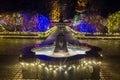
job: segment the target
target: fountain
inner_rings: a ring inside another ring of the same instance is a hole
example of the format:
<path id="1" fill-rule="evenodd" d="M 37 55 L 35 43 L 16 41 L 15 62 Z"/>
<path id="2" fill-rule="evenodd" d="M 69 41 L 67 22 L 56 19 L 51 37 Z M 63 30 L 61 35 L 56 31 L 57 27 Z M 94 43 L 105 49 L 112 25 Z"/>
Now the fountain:
<path id="1" fill-rule="evenodd" d="M 20 56 L 20 60 L 22 68 L 23 78 L 26 79 L 30 78 L 44 80 L 77 80 L 75 79 L 82 80 L 89 80 L 95 78 L 94 80 L 99 80 L 100 76 L 100 70 L 99 65 L 102 63 L 98 60 L 100 59 L 100 54 L 98 53 L 102 50 L 101 49 L 95 46 L 90 45 L 86 43 L 82 43 L 73 36 L 66 28 L 63 21 L 63 14 L 60 14 L 60 24 L 63 26 L 58 26 L 58 30 L 53 34 L 51 35 L 45 40 L 39 44 L 37 44 L 33 46 L 25 47 L 23 50 L 23 54 L 21 58 Z M 62 11 L 61 9 L 60 11 Z"/>
<path id="2" fill-rule="evenodd" d="M 102 50 L 101 49 L 97 47 L 89 45 L 85 43 L 82 43 L 75 39 L 71 34 L 71 33 L 64 29 L 65 30 L 59 30 L 54 34 L 53 34 L 50 36 L 45 40 L 39 44 L 32 46 L 25 47 L 23 50 L 23 54 L 20 58 L 20 60 L 22 68 L 23 78 L 28 79 L 28 78 L 32 79 L 31 78 L 43 80 L 50 80 L 48 79 L 55 80 L 53 79 L 58 80 L 75 80 L 76 76 L 79 79 L 90 79 L 90 75 L 95 74 L 96 74 L 95 77 L 99 78 L 99 71 L 97 72 L 93 70 L 96 69 L 100 70 L 99 69 L 98 65 L 102 64 L 101 63 L 99 60 L 100 56 L 98 52 Z M 86 73 L 86 68 L 89 71 L 87 72 Z M 48 77 L 45 77 L 46 76 Z"/>
<path id="3" fill-rule="evenodd" d="M 67 40 L 66 42 L 65 35 L 64 34 L 60 32 L 56 37 L 56 41 L 52 42 L 51 46 L 48 46 L 49 43 L 51 43 L 51 39 L 49 38 L 50 39 L 46 41 L 42 43 L 41 42 L 42 47 L 41 49 L 41 46 L 37 47 L 38 48 L 33 48 L 31 51 L 35 53 L 35 55 L 42 55 L 52 57 L 59 57 L 60 59 L 60 57 L 63 58 L 64 58 L 77 55 L 82 55 L 80 56 L 85 55 L 86 55 L 86 51 L 90 51 L 90 47 L 86 46 L 82 47 L 84 46 L 80 47 L 82 46 L 74 46 L 72 45 L 68 42 L 69 45 L 67 45 Z M 52 44 L 55 42 L 57 44 Z M 45 43 L 47 46 L 44 46 Z M 80 42 L 77 43 L 80 44 Z"/>

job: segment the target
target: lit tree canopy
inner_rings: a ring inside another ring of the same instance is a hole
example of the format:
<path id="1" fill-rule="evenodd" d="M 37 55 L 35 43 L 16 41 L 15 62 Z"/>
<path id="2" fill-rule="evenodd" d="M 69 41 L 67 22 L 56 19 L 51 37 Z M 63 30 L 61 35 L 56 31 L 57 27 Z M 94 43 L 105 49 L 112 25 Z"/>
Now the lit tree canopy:
<path id="1" fill-rule="evenodd" d="M 72 25 L 73 29 L 77 30 L 81 32 L 107 32 L 106 25 L 107 23 L 105 19 L 99 15 L 93 14 L 88 14 L 90 15 L 84 14 L 78 14 L 80 15 L 75 15 L 74 19 L 73 20 L 73 24 Z"/>
<path id="2" fill-rule="evenodd" d="M 3 14 L 4 13 L 0 14 L 0 25 L 4 27 L 5 30 L 10 31 L 16 31 L 19 27 L 20 26 L 21 26 L 23 22 L 22 23 L 23 19 L 20 14 L 21 13 L 5 13 Z"/>
<path id="3" fill-rule="evenodd" d="M 110 15 L 107 20 L 108 22 L 108 26 L 107 24 L 108 28 L 108 31 L 111 32 L 120 32 L 120 11 L 116 12 Z"/>
<path id="4" fill-rule="evenodd" d="M 51 9 L 50 16 L 52 21 L 59 21 L 60 19 L 59 20 L 60 16 L 60 8 L 58 4 L 58 1 L 54 0 L 51 1 L 52 6 L 51 4 L 52 8 L 52 11 Z"/>
<path id="5" fill-rule="evenodd" d="M 38 22 L 36 27 L 36 31 L 44 32 L 48 30 L 50 26 L 50 21 L 47 17 L 43 16 L 39 15 L 41 16 L 38 16 Z"/>

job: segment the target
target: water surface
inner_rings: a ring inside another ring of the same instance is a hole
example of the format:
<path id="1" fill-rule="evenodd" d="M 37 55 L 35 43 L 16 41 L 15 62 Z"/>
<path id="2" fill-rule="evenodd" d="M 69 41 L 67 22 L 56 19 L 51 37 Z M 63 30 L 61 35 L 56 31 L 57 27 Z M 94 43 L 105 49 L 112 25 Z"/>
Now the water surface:
<path id="1" fill-rule="evenodd" d="M 0 69 L 0 79 L 9 78 L 13 78 L 14 76 L 19 70 L 20 69 L 18 63 L 19 65 L 19 55 L 22 54 L 22 48 L 25 48 L 23 47 L 28 46 L 36 44 L 41 42 L 41 40 L 29 39 L 0 39 L 0 66 L 1 64 Z M 102 67 L 111 74 L 112 74 L 112 75 L 114 79 L 112 80 L 119 80 L 120 78 L 119 73 L 120 75 L 120 63 L 119 65 L 120 59 L 120 40 L 79 40 L 82 42 L 88 43 L 88 44 L 96 46 L 102 48 L 103 59 L 102 60 L 103 65 Z"/>

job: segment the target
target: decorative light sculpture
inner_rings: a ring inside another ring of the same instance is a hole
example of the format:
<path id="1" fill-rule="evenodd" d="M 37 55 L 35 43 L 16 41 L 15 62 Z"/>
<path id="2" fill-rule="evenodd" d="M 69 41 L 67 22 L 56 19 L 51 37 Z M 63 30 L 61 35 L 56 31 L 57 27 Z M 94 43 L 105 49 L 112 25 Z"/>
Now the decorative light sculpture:
<path id="1" fill-rule="evenodd" d="M 77 13 L 82 13 L 86 11 L 86 6 L 88 2 L 88 0 L 78 0 L 77 2 L 77 6 L 75 10 Z"/>
<path id="2" fill-rule="evenodd" d="M 52 10 L 50 14 L 51 16 L 51 20 L 54 21 L 59 21 L 60 19 L 60 7 L 58 5 L 58 1 L 54 1 L 54 0 L 52 2 Z"/>
<path id="3" fill-rule="evenodd" d="M 73 22 L 73 26 L 72 24 L 73 29 L 81 32 L 92 32 L 90 33 L 99 32 L 107 32 L 106 27 L 107 21 L 102 17 L 98 15 L 94 15 L 90 14 L 89 15 L 85 14 L 77 14 L 79 15 L 75 15 Z"/>
<path id="4" fill-rule="evenodd" d="M 43 16 L 39 15 L 41 16 L 38 16 L 38 22 L 36 27 L 36 31 L 44 32 L 48 30 L 50 26 L 50 21 L 47 17 Z"/>

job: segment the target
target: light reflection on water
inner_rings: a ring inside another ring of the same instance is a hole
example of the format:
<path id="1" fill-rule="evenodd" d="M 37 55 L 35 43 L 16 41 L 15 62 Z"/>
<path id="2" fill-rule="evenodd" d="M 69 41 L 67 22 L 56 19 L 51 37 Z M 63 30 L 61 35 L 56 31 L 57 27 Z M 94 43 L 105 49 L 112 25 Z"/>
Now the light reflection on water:
<path id="1" fill-rule="evenodd" d="M 120 72 L 120 68 L 119 70 L 120 66 L 120 63 L 119 65 L 120 59 L 120 40 L 81 40 L 79 41 L 85 42 L 89 44 L 97 46 L 101 48 L 102 48 L 101 54 L 102 52 L 103 56 L 103 60 L 102 58 L 103 65 L 102 68 L 105 68 L 106 72 L 107 70 L 109 74 L 110 72 L 111 76 L 112 74 L 113 80 L 119 80 L 120 78 L 120 74 L 119 76 Z"/>
<path id="2" fill-rule="evenodd" d="M 33 45 L 41 42 L 43 40 L 39 40 L 29 39 L 30 40 L 26 39 L 0 39 L 0 54 L 2 54 L 6 52 L 6 51 L 10 51 L 11 50 L 16 51 L 14 53 L 17 54 L 16 52 L 20 52 L 19 51 L 19 50 L 26 46 Z M 111 55 L 109 54 L 114 55 L 120 55 L 119 52 L 120 54 L 120 49 L 119 51 L 120 47 L 120 40 L 79 40 L 82 42 L 88 43 L 88 44 L 96 46 L 102 48 L 102 51 L 103 55 Z M 9 52 L 10 54 L 14 54 L 12 53 L 14 52 Z"/>
<path id="3" fill-rule="evenodd" d="M 75 79 L 80 80 L 86 80 L 90 79 L 95 80 L 99 80 L 100 78 L 100 67 L 98 67 L 102 64 L 98 61 L 97 61 L 94 59 L 89 58 L 89 59 L 84 58 L 80 60 L 67 61 L 63 63 L 62 61 L 45 61 L 37 60 L 35 63 L 31 62 L 21 62 L 21 64 L 23 71 L 23 77 L 26 78 L 28 77 L 31 78 L 37 77 L 38 78 L 41 80 L 77 80 Z M 30 72 L 34 72 L 34 75 L 30 73 Z M 26 72 L 27 74 L 27 75 L 25 74 Z"/>
<path id="4" fill-rule="evenodd" d="M 120 47 L 120 40 L 79 40 L 82 42 L 88 43 L 88 44 L 96 46 L 102 48 L 102 52 L 100 52 L 104 55 L 120 55 L 120 49 L 119 51 Z"/>
<path id="5" fill-rule="evenodd" d="M 120 54 L 120 49 L 119 51 L 120 47 L 120 40 L 80 40 L 81 42 L 85 42 L 91 45 L 92 45 L 102 48 L 102 52 L 101 52 L 103 55 L 103 62 L 107 63 L 106 67 L 108 67 L 106 68 L 111 70 L 109 71 L 111 71 L 117 75 L 120 73 L 119 67 L 120 67 L 119 63 L 120 59 L 119 60 Z M 26 46 L 28 46 L 36 44 L 41 42 L 41 40 L 37 40 L 29 39 L 30 40 L 26 39 L 0 39 L 0 55 L 15 55 L 19 56 L 21 53 L 21 49 L 25 47 Z M 119 77 L 120 77 L 120 76 L 116 76 Z M 18 59 L 17 57 L 16 59 Z M 16 63 L 17 65 L 17 62 Z"/>
<path id="6" fill-rule="evenodd" d="M 0 55 L 19 55 L 23 47 L 24 48 L 26 46 L 34 45 L 41 42 L 42 40 L 28 39 L 0 39 Z"/>

